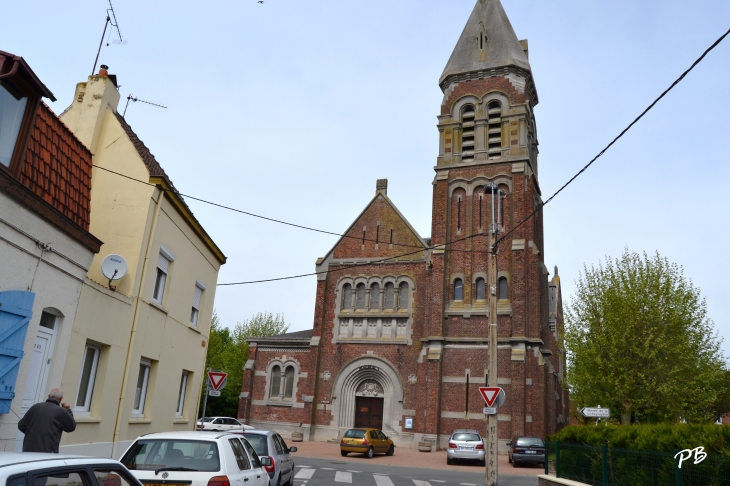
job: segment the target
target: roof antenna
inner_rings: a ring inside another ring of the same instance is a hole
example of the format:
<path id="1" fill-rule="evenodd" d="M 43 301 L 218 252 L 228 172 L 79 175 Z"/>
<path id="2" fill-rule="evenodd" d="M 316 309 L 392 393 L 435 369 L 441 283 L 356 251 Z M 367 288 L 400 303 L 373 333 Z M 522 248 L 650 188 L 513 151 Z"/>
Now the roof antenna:
<path id="1" fill-rule="evenodd" d="M 110 0 L 108 0 L 110 8 L 107 10 L 107 14 L 106 18 L 105 25 L 99 47 L 97 53 L 93 69 L 91 75 L 94 75 L 96 71 L 96 67 L 101 48 L 104 43 L 104 37 L 106 36 L 106 32 L 107 28 L 110 23 L 117 30 L 118 38 L 111 41 L 115 44 L 126 45 L 127 41 L 123 40 L 121 32 L 119 28 L 118 23 L 113 6 Z M 107 47 L 109 44 L 107 40 Z"/>
<path id="2" fill-rule="evenodd" d="M 165 109 L 167 109 L 167 107 L 159 104 L 144 100 L 138 98 L 130 94 L 129 94 L 127 98 L 127 102 L 125 106 L 125 109 L 122 115 L 124 119 L 130 101 L 139 102 L 140 102 Z"/>

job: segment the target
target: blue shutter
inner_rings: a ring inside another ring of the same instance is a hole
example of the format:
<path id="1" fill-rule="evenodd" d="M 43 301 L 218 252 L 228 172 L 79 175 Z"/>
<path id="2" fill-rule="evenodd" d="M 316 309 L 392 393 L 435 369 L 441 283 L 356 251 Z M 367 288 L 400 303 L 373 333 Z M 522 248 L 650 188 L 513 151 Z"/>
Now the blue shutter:
<path id="1" fill-rule="evenodd" d="M 15 395 L 15 388 L 19 366 L 23 356 L 23 349 L 29 322 L 32 314 L 32 310 L 35 294 L 31 292 L 17 291 L 0 292 L 0 414 L 6 414 L 10 412 L 11 403 Z"/>

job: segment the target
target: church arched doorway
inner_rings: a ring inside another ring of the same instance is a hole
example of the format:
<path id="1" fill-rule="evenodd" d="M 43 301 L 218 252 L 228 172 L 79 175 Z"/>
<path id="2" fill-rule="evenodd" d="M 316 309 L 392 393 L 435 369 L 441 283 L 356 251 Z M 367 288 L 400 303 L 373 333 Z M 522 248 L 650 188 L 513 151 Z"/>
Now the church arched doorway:
<path id="1" fill-rule="evenodd" d="M 355 427 L 367 427 L 383 429 L 383 417 L 384 395 L 382 386 L 376 380 L 365 380 L 356 388 L 355 409 Z"/>

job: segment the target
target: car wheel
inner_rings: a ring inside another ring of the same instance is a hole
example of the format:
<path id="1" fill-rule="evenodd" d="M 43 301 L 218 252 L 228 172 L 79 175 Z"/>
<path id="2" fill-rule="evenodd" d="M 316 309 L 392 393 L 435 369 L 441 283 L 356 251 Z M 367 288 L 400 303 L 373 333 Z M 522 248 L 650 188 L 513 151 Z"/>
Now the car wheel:
<path id="1" fill-rule="evenodd" d="M 508 462 L 510 463 L 514 462 L 513 461 L 511 457 L 511 456 L 508 455 Z"/>
<path id="2" fill-rule="evenodd" d="M 392 444 L 386 453 L 387 456 L 393 456 L 394 454 L 394 447 Z"/>
<path id="3" fill-rule="evenodd" d="M 349 453 L 345 451 L 341 451 L 341 456 L 346 457 L 348 454 Z"/>
<path id="4" fill-rule="evenodd" d="M 277 486 L 281 486 L 281 474 L 280 472 L 277 482 Z"/>
<path id="5" fill-rule="evenodd" d="M 517 468 L 518 466 L 517 462 L 513 460 L 512 464 L 513 466 L 513 468 Z"/>
<path id="6" fill-rule="evenodd" d="M 480 466 L 485 467 L 486 465 L 486 460 L 482 460 L 479 462 Z"/>
<path id="7" fill-rule="evenodd" d="M 447 458 L 447 465 L 452 465 L 454 462 L 451 458 Z"/>
<path id="8" fill-rule="evenodd" d="M 374 450 L 371 446 L 366 453 L 367 454 L 365 454 L 368 459 L 372 458 L 374 454 Z"/>

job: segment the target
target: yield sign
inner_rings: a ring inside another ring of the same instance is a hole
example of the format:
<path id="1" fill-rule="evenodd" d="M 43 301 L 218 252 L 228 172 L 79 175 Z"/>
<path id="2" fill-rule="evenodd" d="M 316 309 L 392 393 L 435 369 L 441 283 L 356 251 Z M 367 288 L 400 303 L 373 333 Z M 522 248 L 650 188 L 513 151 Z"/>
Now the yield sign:
<path id="1" fill-rule="evenodd" d="M 479 391 L 486 403 L 487 407 L 492 407 L 495 403 L 498 396 L 502 389 L 499 387 L 479 387 Z"/>
<path id="2" fill-rule="evenodd" d="M 210 371 L 208 374 L 209 380 L 212 388 L 216 391 L 220 390 L 225 383 L 227 377 L 227 373 L 223 372 L 214 371 Z"/>

